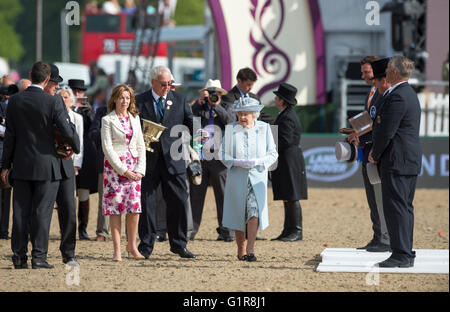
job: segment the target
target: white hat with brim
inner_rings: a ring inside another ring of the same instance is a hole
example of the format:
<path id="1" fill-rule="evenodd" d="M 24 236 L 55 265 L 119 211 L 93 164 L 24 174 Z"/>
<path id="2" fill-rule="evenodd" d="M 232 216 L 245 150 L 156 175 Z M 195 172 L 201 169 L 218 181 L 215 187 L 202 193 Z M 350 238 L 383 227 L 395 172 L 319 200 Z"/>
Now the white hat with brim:
<path id="1" fill-rule="evenodd" d="M 221 87 L 221 83 L 220 80 L 215 80 L 209 79 L 203 89 L 199 90 L 199 92 L 201 92 L 208 89 L 213 89 L 217 92 L 223 94 L 221 95 L 226 95 L 228 92 Z"/>
<path id="2" fill-rule="evenodd" d="M 367 175 L 369 179 L 369 180 L 372 185 L 381 183 L 381 180 L 379 175 L 378 166 L 373 164 L 369 162 L 366 166 L 367 171 Z"/>
<path id="3" fill-rule="evenodd" d="M 256 99 L 249 97 L 242 97 L 237 100 L 234 103 L 231 110 L 234 112 L 244 111 L 259 112 L 264 108 L 264 105 L 260 104 L 260 102 Z"/>
<path id="4" fill-rule="evenodd" d="M 337 142 L 335 145 L 335 151 L 336 159 L 339 161 L 343 161 L 352 162 L 356 160 L 358 154 L 357 151 L 357 147 L 353 144 L 351 144 L 347 142 Z"/>
<path id="5" fill-rule="evenodd" d="M 183 84 L 179 83 L 175 82 L 175 80 L 172 74 L 171 75 L 171 85 L 175 87 L 178 87 L 182 85 Z"/>

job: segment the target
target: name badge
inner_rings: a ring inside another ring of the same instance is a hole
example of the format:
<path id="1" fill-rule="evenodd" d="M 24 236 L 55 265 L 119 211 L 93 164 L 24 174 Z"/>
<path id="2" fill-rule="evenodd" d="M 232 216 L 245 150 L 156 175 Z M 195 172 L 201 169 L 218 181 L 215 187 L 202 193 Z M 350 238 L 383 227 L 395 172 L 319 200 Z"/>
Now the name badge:
<path id="1" fill-rule="evenodd" d="M 375 119 L 376 115 L 376 108 L 375 106 L 371 106 L 370 111 L 370 117 L 373 119 L 371 120 Z"/>

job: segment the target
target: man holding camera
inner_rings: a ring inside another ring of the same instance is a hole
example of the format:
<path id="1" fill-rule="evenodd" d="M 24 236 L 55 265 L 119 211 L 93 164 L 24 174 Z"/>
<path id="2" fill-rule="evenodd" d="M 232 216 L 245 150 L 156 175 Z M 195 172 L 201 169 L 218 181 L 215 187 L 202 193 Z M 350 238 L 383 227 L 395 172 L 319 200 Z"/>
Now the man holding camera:
<path id="1" fill-rule="evenodd" d="M 216 203 L 217 214 L 219 227 L 216 229 L 219 235 L 217 239 L 229 242 L 235 240 L 234 231 L 228 229 L 222 226 L 222 222 L 224 195 L 227 169 L 217 157 L 218 150 L 221 143 L 225 128 L 227 124 L 235 120 L 235 115 L 231 110 L 231 106 L 226 103 L 222 102 L 222 96 L 228 93 L 222 88 L 219 80 L 213 80 L 209 79 L 205 87 L 201 91 L 201 97 L 192 106 L 193 115 L 200 118 L 201 123 L 202 147 L 201 157 L 202 171 L 202 181 L 200 185 L 195 185 L 191 182 L 190 191 L 194 227 L 191 240 L 198 231 L 201 221 L 203 208 L 208 184 L 213 187 Z"/>

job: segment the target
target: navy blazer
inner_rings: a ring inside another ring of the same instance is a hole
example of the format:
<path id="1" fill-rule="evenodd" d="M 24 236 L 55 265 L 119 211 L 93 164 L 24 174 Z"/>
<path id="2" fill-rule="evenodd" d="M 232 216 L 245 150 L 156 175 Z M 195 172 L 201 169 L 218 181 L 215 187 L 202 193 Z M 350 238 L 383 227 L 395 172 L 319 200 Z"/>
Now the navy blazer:
<path id="1" fill-rule="evenodd" d="M 181 133 L 173 134 L 176 136 L 169 136 L 173 127 L 183 125 L 189 129 L 189 134 L 192 135 L 193 127 L 193 114 L 185 96 L 175 91 L 169 91 L 166 98 L 166 106 L 163 119 L 161 124 L 166 127 L 158 141 L 160 142 L 150 143 L 155 152 L 147 152 L 146 157 L 146 175 L 152 172 L 157 164 L 159 157 L 164 157 L 165 162 L 168 172 L 173 175 L 186 173 L 186 161 L 182 158 L 177 160 L 173 159 L 170 153 L 171 146 L 175 143 L 179 145 L 177 152 L 182 154 L 182 147 L 180 141 Z M 136 96 L 136 105 L 140 111 L 139 115 L 141 119 L 146 119 L 151 121 L 157 123 L 156 113 L 154 107 L 154 101 L 151 89 Z M 173 102 L 169 109 L 168 101 Z"/>
<path id="2" fill-rule="evenodd" d="M 2 167 L 8 169 L 13 167 L 12 176 L 15 179 L 34 181 L 57 180 L 64 178 L 61 174 L 61 163 L 56 151 L 54 133 L 55 126 L 76 154 L 80 152 L 80 142 L 74 125 L 69 122 L 67 111 L 60 102 L 60 98 L 51 96 L 38 87 L 31 86 L 24 91 L 11 96 L 7 108 L 7 116 Z"/>
<path id="3" fill-rule="evenodd" d="M 422 153 L 419 136 L 421 110 L 419 101 L 417 95 L 411 86 L 406 82 L 397 87 L 386 96 L 374 122 L 373 135 L 373 144 L 372 155 L 373 159 L 379 163 L 382 170 L 386 170 L 401 175 L 417 175 L 420 173 L 422 160 Z"/>

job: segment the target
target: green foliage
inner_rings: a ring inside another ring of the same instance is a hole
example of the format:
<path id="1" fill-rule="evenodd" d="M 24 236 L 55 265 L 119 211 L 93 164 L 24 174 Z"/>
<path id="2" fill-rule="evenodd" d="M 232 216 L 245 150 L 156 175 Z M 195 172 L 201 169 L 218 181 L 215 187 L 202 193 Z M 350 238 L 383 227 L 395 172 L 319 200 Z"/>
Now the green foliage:
<path id="1" fill-rule="evenodd" d="M 186 25 L 199 25 L 204 23 L 204 12 L 205 4 L 206 0 L 178 0 L 174 18 L 177 26 Z"/>
<path id="2" fill-rule="evenodd" d="M 24 49 L 22 45 L 20 40 L 20 36 L 16 33 L 13 27 L 16 23 L 18 19 L 19 14 L 23 11 L 22 5 L 16 0 L 1 0 L 0 3 L 0 56 L 5 58 L 9 60 L 19 61 L 21 57 L 24 53 Z"/>

